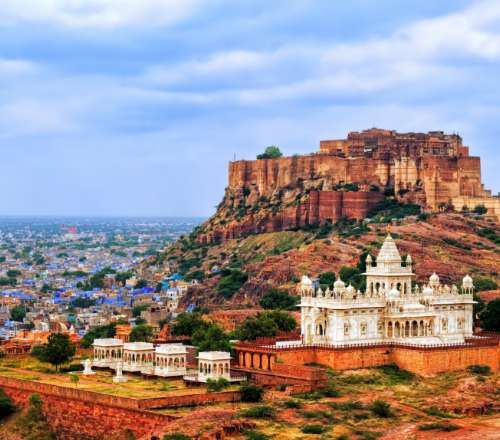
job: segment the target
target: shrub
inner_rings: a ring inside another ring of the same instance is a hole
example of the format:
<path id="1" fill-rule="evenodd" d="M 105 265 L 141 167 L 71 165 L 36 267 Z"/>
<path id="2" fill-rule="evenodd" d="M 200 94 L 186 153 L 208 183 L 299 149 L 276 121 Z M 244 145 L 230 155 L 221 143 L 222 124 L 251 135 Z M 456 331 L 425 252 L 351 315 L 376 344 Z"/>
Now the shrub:
<path id="1" fill-rule="evenodd" d="M 267 435 L 254 430 L 248 430 L 244 432 L 245 438 L 247 440 L 265 440 L 269 439 L 269 435 L 268 437 Z"/>
<path id="2" fill-rule="evenodd" d="M 319 434 L 317 435 L 324 433 L 326 430 L 326 428 L 321 425 L 304 425 L 301 429 L 302 432 L 306 434 Z"/>
<path id="3" fill-rule="evenodd" d="M 299 402 L 295 400 L 286 400 L 288 401 L 284 401 L 283 404 L 286 408 L 297 409 L 301 408 L 302 404 Z"/>
<path id="4" fill-rule="evenodd" d="M 496 299 L 489 302 L 484 310 L 480 314 L 481 327 L 487 331 L 500 331 L 500 299 Z"/>
<path id="5" fill-rule="evenodd" d="M 274 417 L 275 413 L 274 409 L 269 406 L 262 405 L 258 406 L 255 406 L 247 409 L 240 412 L 240 415 L 251 418 L 267 418 L 269 419 Z"/>
<path id="6" fill-rule="evenodd" d="M 393 416 L 393 413 L 391 409 L 391 405 L 388 403 L 382 400 L 375 400 L 370 406 L 369 410 L 370 409 L 374 415 L 384 418 L 388 418 Z"/>
<path id="7" fill-rule="evenodd" d="M 497 289 L 497 285 L 495 281 L 489 278 L 483 277 L 474 277 L 473 279 L 474 285 L 476 292 L 495 290 Z"/>
<path id="8" fill-rule="evenodd" d="M 220 391 L 229 386 L 229 381 L 224 378 L 220 378 L 218 379 L 207 379 L 207 390 L 211 392 L 216 392 Z"/>
<path id="9" fill-rule="evenodd" d="M 262 399 L 264 391 L 262 388 L 251 384 L 247 384 L 240 387 L 241 397 L 242 402 L 260 402 Z"/>
<path id="10" fill-rule="evenodd" d="M 350 411 L 355 410 L 364 409 L 364 405 L 361 402 L 357 401 L 349 401 L 345 402 L 330 402 L 329 405 L 334 409 L 340 410 L 343 411 Z"/>
<path id="11" fill-rule="evenodd" d="M 172 433 L 166 434 L 163 436 L 163 440 L 189 440 L 192 438 L 184 434 L 176 432 L 177 433 Z"/>
<path id="12" fill-rule="evenodd" d="M 488 209 L 483 205 L 477 205 L 473 210 L 474 213 L 479 215 L 483 215 L 487 213 L 488 211 Z"/>
<path id="13" fill-rule="evenodd" d="M 0 420 L 3 419 L 13 413 L 16 409 L 16 408 L 11 398 L 5 393 L 3 389 L 0 389 Z"/>
<path id="14" fill-rule="evenodd" d="M 389 364 L 382 366 L 378 367 L 378 370 L 382 372 L 385 376 L 386 375 L 390 382 L 393 384 L 405 383 L 413 381 L 415 379 L 415 375 L 408 371 L 401 369 L 395 364 Z"/>
<path id="15" fill-rule="evenodd" d="M 217 286 L 218 292 L 227 299 L 231 298 L 242 286 L 248 279 L 248 275 L 245 273 L 237 269 L 229 270 L 229 271 L 219 282 Z"/>
<path id="16" fill-rule="evenodd" d="M 270 145 L 272 146 L 269 146 L 265 149 L 264 153 L 257 155 L 257 160 L 264 159 L 269 159 L 282 157 L 282 153 L 278 147 L 274 145 Z"/>
<path id="17" fill-rule="evenodd" d="M 448 432 L 454 431 L 460 429 L 460 427 L 454 424 L 437 422 L 435 423 L 424 424 L 419 426 L 418 425 L 418 430 L 423 431 L 437 430 L 441 431 Z"/>
<path id="18" fill-rule="evenodd" d="M 467 370 L 471 373 L 476 374 L 482 376 L 492 375 L 491 374 L 491 369 L 489 366 L 485 365 L 472 365 L 467 368 Z"/>
<path id="19" fill-rule="evenodd" d="M 431 406 L 431 407 L 423 409 L 424 412 L 429 415 L 441 418 L 454 418 L 455 416 L 456 415 L 445 412 L 441 410 L 435 406 Z"/>
<path id="20" fill-rule="evenodd" d="M 262 298 L 259 303 L 264 309 L 274 309 L 293 310 L 297 310 L 297 305 L 300 299 L 298 296 L 292 296 L 286 291 L 273 288 L 267 291 Z"/>

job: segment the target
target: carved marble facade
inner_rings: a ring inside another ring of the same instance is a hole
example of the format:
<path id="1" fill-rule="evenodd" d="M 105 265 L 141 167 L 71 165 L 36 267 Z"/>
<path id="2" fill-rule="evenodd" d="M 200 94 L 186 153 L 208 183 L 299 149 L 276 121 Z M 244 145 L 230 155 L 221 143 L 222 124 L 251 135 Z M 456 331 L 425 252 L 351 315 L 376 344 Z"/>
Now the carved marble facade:
<path id="1" fill-rule="evenodd" d="M 438 345 L 454 343 L 463 343 L 465 338 L 473 335 L 473 280 L 467 275 L 463 280 L 461 288 L 441 284 L 438 274 L 432 274 L 427 285 L 420 287 L 413 283 L 412 259 L 409 255 L 404 263 L 392 237 L 388 235 L 375 262 L 368 256 L 366 262 L 366 291 L 363 293 L 339 279 L 334 283 L 333 290 L 327 289 L 315 288 L 312 280 L 304 276 L 299 287 L 301 298 L 301 328 L 304 344 L 347 344 L 397 342 L 408 344 L 427 345 Z"/>

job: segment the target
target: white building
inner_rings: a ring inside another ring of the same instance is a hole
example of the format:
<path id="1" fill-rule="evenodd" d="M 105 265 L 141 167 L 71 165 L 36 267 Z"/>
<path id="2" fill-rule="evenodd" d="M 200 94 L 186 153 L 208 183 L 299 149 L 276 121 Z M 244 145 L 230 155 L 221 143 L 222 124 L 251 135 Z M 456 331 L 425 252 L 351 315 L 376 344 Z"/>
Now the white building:
<path id="1" fill-rule="evenodd" d="M 335 282 L 333 290 L 314 289 L 312 281 L 306 276 L 303 277 L 299 288 L 301 299 L 301 329 L 304 343 L 309 344 L 320 343 L 337 345 L 348 344 L 394 342 L 418 345 L 460 343 L 473 334 L 473 280 L 467 275 L 464 279 L 460 290 L 455 286 L 442 285 L 437 274 L 431 276 L 428 285 L 412 288 L 412 259 L 408 255 L 405 266 L 392 237 L 388 234 L 374 265 L 370 255 L 366 261 L 366 293 L 361 293 L 339 279 Z"/>
<path id="2" fill-rule="evenodd" d="M 92 366 L 106 368 L 111 368 L 115 366 L 117 361 L 121 361 L 122 357 L 123 349 L 123 341 L 119 339 L 109 338 L 103 338 L 101 339 L 95 339 L 93 344 L 94 352 L 94 358 L 92 362 Z"/>
<path id="3" fill-rule="evenodd" d="M 130 342 L 123 344 L 123 371 L 135 372 L 152 373 L 154 370 L 154 363 L 155 351 L 153 343 L 143 342 Z"/>
<path id="4" fill-rule="evenodd" d="M 182 376 L 186 374 L 186 362 L 187 350 L 185 346 L 181 344 L 163 344 L 156 347 L 155 354 L 155 367 L 154 374 L 157 376 L 167 377 Z"/>
<path id="5" fill-rule="evenodd" d="M 212 380 L 225 379 L 229 382 L 240 382 L 245 380 L 245 377 L 232 377 L 230 373 L 230 365 L 231 357 L 229 352 L 215 351 L 209 351 L 205 352 L 199 352 L 197 359 L 198 359 L 198 370 L 191 374 L 184 376 L 184 380 L 191 382 L 197 382 L 206 383 L 209 379 Z"/>

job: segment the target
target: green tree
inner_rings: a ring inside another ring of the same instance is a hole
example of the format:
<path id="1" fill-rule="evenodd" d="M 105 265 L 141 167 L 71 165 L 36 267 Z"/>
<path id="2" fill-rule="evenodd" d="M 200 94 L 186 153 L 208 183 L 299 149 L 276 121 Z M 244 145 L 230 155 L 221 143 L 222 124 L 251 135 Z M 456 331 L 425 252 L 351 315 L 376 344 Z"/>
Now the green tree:
<path id="1" fill-rule="evenodd" d="M 148 285 L 147 281 L 143 279 L 141 279 L 137 281 L 135 288 L 140 289 L 147 287 Z"/>
<path id="2" fill-rule="evenodd" d="M 82 347 L 87 348 L 91 347 L 95 339 L 102 338 L 111 338 L 115 336 L 116 332 L 116 323 L 112 323 L 108 325 L 98 326 L 93 328 L 86 333 L 83 338 L 81 343 Z"/>
<path id="3" fill-rule="evenodd" d="M 494 299 L 488 303 L 484 311 L 480 315 L 481 329 L 488 331 L 493 331 L 500 332 L 500 299 Z"/>
<path id="4" fill-rule="evenodd" d="M 80 379 L 80 377 L 76 374 L 70 374 L 70 381 L 77 386 Z"/>
<path id="5" fill-rule="evenodd" d="M 245 273 L 237 269 L 222 273 L 225 274 L 218 284 L 217 287 L 218 292 L 222 295 L 227 299 L 231 298 L 242 286 L 248 279 L 248 275 Z"/>
<path id="6" fill-rule="evenodd" d="M 5 418 L 11 414 L 16 410 L 16 408 L 11 398 L 5 393 L 3 389 L 0 389 L 0 420 L 4 419 Z"/>
<path id="7" fill-rule="evenodd" d="M 272 146 L 268 146 L 265 150 L 264 153 L 257 155 L 257 159 L 269 159 L 282 157 L 282 153 L 278 147 L 274 145 L 270 145 Z"/>
<path id="8" fill-rule="evenodd" d="M 11 319 L 18 322 L 22 322 L 26 315 L 27 311 L 25 307 L 20 305 L 16 305 L 10 310 Z"/>
<path id="9" fill-rule="evenodd" d="M 264 318 L 260 318 L 257 316 L 253 317 L 248 317 L 239 325 L 235 331 L 236 337 L 241 340 L 254 340 L 259 337 L 271 337 L 276 336 L 279 330 L 277 325 L 270 317 Z"/>
<path id="10" fill-rule="evenodd" d="M 264 392 L 263 388 L 250 384 L 244 384 L 240 387 L 241 397 L 242 402 L 253 402 L 253 403 L 261 401 L 263 396 Z"/>
<path id="11" fill-rule="evenodd" d="M 7 277 L 10 278 L 17 278 L 22 273 L 18 270 L 12 269 L 6 272 Z"/>
<path id="12" fill-rule="evenodd" d="M 192 337 L 192 344 L 198 347 L 198 351 L 230 351 L 231 347 L 228 335 L 224 332 L 222 328 L 214 324 L 209 324 L 208 328 L 199 327 L 194 333 Z"/>
<path id="13" fill-rule="evenodd" d="M 182 313 L 178 315 L 176 319 L 172 328 L 172 334 L 176 336 L 191 336 L 200 328 L 206 329 L 209 325 L 207 321 L 203 320 L 200 313 L 192 312 L 194 313 Z"/>
<path id="14" fill-rule="evenodd" d="M 130 342 L 149 342 L 152 340 L 153 336 L 153 329 L 151 326 L 147 325 L 136 325 L 132 330 L 130 334 Z"/>
<path id="15" fill-rule="evenodd" d="M 33 355 L 43 362 L 47 362 L 55 366 L 57 372 L 60 365 L 71 360 L 76 351 L 76 346 L 71 341 L 68 334 L 60 333 L 52 333 L 48 338 L 48 342 L 40 347 Z"/>
<path id="16" fill-rule="evenodd" d="M 473 211 L 476 214 L 483 215 L 487 213 L 488 211 L 488 209 L 483 205 L 476 205 Z"/>
<path id="17" fill-rule="evenodd" d="M 297 305 L 300 299 L 298 296 L 291 296 L 287 291 L 271 288 L 266 293 L 262 298 L 259 303 L 264 309 L 274 309 L 293 310 L 297 310 Z"/>
<path id="18" fill-rule="evenodd" d="M 497 283 L 493 280 L 489 278 L 483 277 L 475 277 L 473 278 L 474 286 L 476 292 L 480 292 L 484 291 L 495 290 L 497 289 Z"/>
<path id="19" fill-rule="evenodd" d="M 320 273 L 319 280 L 320 286 L 323 288 L 329 287 L 332 288 L 336 278 L 335 272 L 329 271 L 321 274 Z"/>

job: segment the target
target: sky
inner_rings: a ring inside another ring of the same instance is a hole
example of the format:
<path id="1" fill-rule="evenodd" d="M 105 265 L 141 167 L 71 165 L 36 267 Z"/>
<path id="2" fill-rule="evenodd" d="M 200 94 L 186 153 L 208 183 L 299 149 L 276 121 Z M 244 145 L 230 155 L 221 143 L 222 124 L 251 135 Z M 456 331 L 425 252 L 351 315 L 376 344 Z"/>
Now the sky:
<path id="1" fill-rule="evenodd" d="M 286 155 L 316 152 L 320 139 L 343 138 L 350 131 L 376 127 L 408 131 L 442 130 L 459 133 L 474 154 L 482 157 L 483 182 L 496 193 L 500 190 L 500 82 L 500 1 L 428 0 L 70 0 L 0 0 L 0 215 L 209 216 L 222 198 L 227 181 L 227 163 L 234 159 L 252 159 L 268 145 L 277 144 Z"/>

